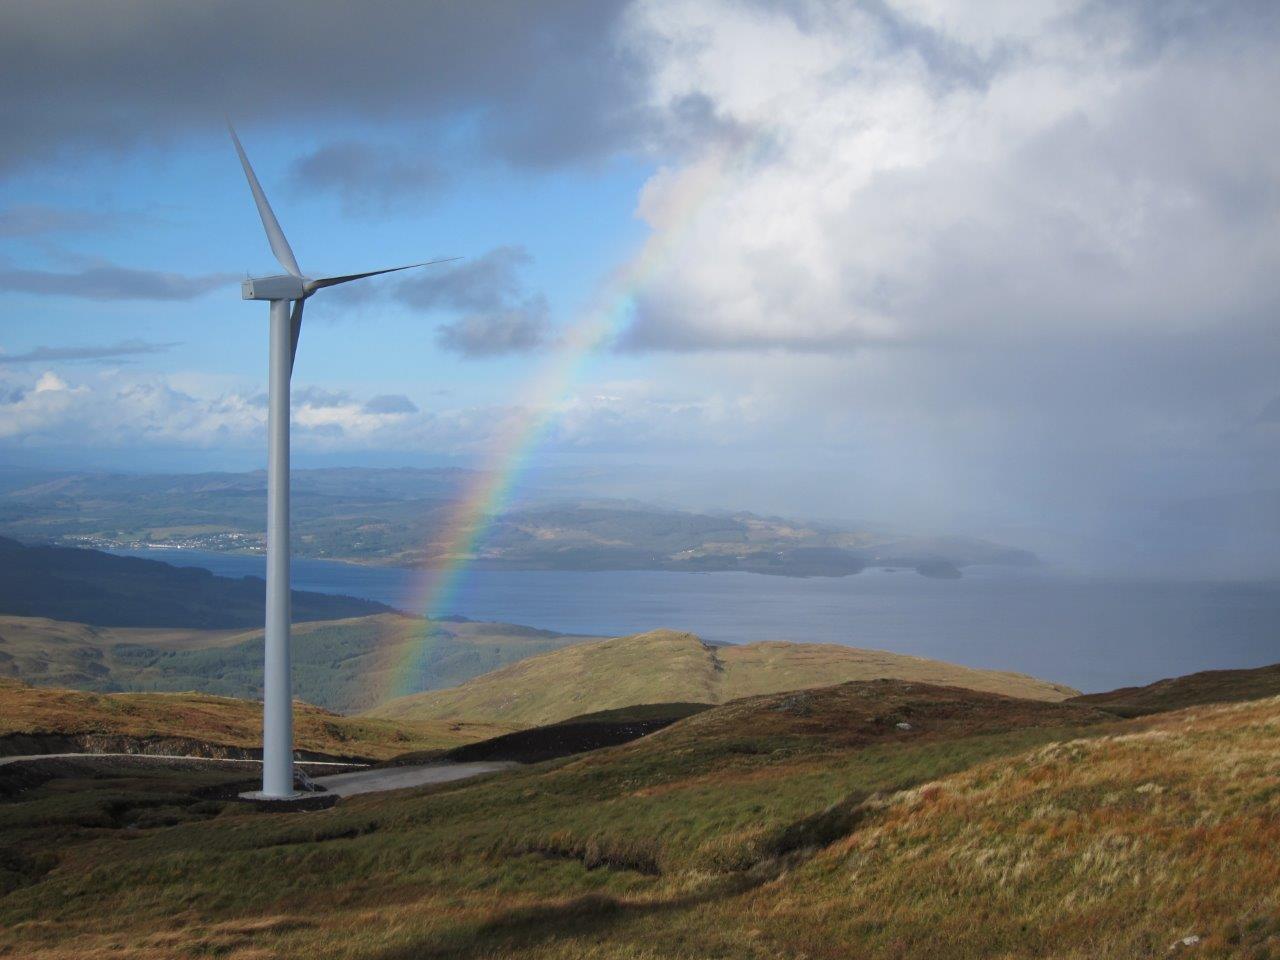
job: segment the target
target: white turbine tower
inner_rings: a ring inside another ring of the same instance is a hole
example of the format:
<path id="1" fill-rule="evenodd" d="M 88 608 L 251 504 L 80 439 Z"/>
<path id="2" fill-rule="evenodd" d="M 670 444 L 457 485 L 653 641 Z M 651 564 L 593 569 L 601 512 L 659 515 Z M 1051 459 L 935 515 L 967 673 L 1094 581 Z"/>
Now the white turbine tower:
<path id="1" fill-rule="evenodd" d="M 272 251 L 287 274 L 245 280 L 242 284 L 242 299 L 270 302 L 269 365 L 267 556 L 263 715 L 263 766 L 262 791 L 245 795 L 257 799 L 289 799 L 299 795 L 294 789 L 290 649 L 290 546 L 289 542 L 290 380 L 298 342 L 305 300 L 322 288 L 387 273 L 443 262 L 438 260 L 353 274 L 312 279 L 303 275 L 233 127 L 227 125 L 245 173 Z"/>

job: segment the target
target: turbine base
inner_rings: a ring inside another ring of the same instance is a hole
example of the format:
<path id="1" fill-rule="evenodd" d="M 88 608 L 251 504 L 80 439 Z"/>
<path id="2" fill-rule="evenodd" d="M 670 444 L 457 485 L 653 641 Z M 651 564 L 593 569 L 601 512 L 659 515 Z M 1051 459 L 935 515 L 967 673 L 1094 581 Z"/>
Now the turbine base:
<path id="1" fill-rule="evenodd" d="M 253 803 L 266 810 L 295 811 L 299 812 L 324 809 L 337 804 L 338 796 L 332 793 L 296 792 L 286 797 L 265 795 L 262 791 L 250 791 L 238 794 L 239 799 Z"/>
<path id="2" fill-rule="evenodd" d="M 296 791 L 290 794 L 283 796 L 268 794 L 259 790 L 257 791 L 250 791 L 238 794 L 241 799 L 260 801 L 278 801 L 285 802 L 294 801 L 316 796 L 315 793 Z"/>

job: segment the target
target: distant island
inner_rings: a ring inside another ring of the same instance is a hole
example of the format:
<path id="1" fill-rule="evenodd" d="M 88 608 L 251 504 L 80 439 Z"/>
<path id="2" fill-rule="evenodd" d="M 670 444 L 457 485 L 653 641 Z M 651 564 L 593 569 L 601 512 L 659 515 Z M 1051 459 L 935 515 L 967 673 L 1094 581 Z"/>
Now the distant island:
<path id="1" fill-rule="evenodd" d="M 497 517 L 466 560 L 479 568 L 589 570 L 741 571 L 795 577 L 844 577 L 872 568 L 907 569 L 932 578 L 955 579 L 965 567 L 983 564 L 1026 566 L 1038 563 L 1034 553 L 968 537 L 917 536 L 747 513 L 692 512 L 621 500 L 577 500 L 522 507 Z M 103 549 L 193 549 L 250 554 L 263 552 L 265 481 L 263 472 L 172 475 L 12 472 L 0 477 L 0 534 L 25 541 Z M 296 556 L 405 567 L 432 567 L 457 561 L 445 536 L 456 505 L 479 475 L 461 469 L 300 469 L 293 476 L 293 545 Z"/>

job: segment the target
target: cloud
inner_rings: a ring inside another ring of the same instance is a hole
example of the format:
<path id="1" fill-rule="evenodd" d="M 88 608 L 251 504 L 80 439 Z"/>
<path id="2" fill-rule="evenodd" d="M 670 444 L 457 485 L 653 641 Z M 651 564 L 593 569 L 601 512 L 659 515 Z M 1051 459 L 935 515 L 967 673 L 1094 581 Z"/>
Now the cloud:
<path id="1" fill-rule="evenodd" d="M 468 115 L 475 143 L 517 165 L 555 164 L 609 153 L 643 122 L 635 113 L 640 76 L 625 51 L 612 42 L 623 0 L 549 0 L 533 5 L 486 0 L 463 4 L 426 4 L 413 0 L 379 0 L 356 7 L 334 0 L 308 2 L 304 18 L 288 0 L 237 0 L 211 5 L 142 0 L 123 11 L 89 0 L 0 6 L 0 62 L 5 62 L 5 82 L 0 89 L 0 114 L 5 122 L 0 168 L 18 169 L 88 149 L 129 149 L 140 143 L 168 141 L 195 131 L 219 136 L 219 116 L 231 108 L 245 127 L 259 123 L 307 128 L 319 121 L 400 122 L 427 132 L 447 118 Z"/>
<path id="2" fill-rule="evenodd" d="M 111 345 L 90 345 L 59 347 L 39 346 L 23 353 L 13 354 L 0 353 L 0 364 L 18 364 L 54 361 L 81 361 L 108 360 L 131 356 L 166 352 L 179 344 L 175 342 L 156 343 L 133 339 L 120 341 Z"/>
<path id="3" fill-rule="evenodd" d="M 363 408 L 365 412 L 379 414 L 411 414 L 419 412 L 419 408 L 406 395 L 377 395 L 366 401 Z"/>
<path id="4" fill-rule="evenodd" d="M 473 314 L 440 326 L 437 331 L 437 343 L 443 348 L 472 358 L 530 352 L 546 345 L 550 341 L 548 310 L 545 299 L 535 297 L 514 308 L 486 314 Z"/>
<path id="5" fill-rule="evenodd" d="M 955 342 L 1005 344 L 1088 335 L 1102 338 L 1217 326 L 1260 313 L 1273 300 L 1280 245 L 1269 226 L 1280 212 L 1280 127 L 1268 106 L 1269 92 L 1280 86 L 1277 14 L 1186 18 L 1142 4 L 1028 3 L 1000 14 L 913 0 L 896 4 L 752 3 L 649 0 L 633 7 L 624 40 L 646 61 L 652 111 L 674 113 L 693 96 L 710 114 L 753 134 L 741 141 L 712 140 L 660 168 L 645 186 L 637 210 L 653 231 L 640 261 L 647 265 L 624 346 L 649 350 L 717 349 L 827 351 L 878 347 L 935 349 Z"/>
<path id="6" fill-rule="evenodd" d="M 338 391 L 315 387 L 307 387 L 291 391 L 291 401 L 295 405 L 317 409 L 326 409 L 346 407 L 351 406 L 354 402 L 350 394 L 345 391 Z"/>
<path id="7" fill-rule="evenodd" d="M 533 260 L 523 247 L 503 246 L 450 269 L 420 275 L 401 284 L 395 294 L 402 303 L 421 309 L 465 312 L 464 316 L 440 326 L 437 331 L 437 343 L 442 347 L 469 357 L 481 357 L 533 351 L 546 345 L 552 340 L 549 308 L 545 297 L 528 292 L 518 273 Z"/>
<path id="8" fill-rule="evenodd" d="M 422 155 L 409 155 L 401 146 L 340 140 L 323 146 L 293 163 L 291 174 L 294 186 L 308 191 L 329 190 L 338 193 L 346 210 L 353 213 L 375 213 L 386 212 L 416 198 L 420 199 L 434 191 L 441 183 L 442 173 L 431 160 Z"/>
<path id="9" fill-rule="evenodd" d="M 621 38 L 646 65 L 651 112 L 673 119 L 691 103 L 733 134 L 687 138 L 651 174 L 635 207 L 651 234 L 630 268 L 637 281 L 632 320 L 620 343 L 675 382 L 682 375 L 729 394 L 746 389 L 770 418 L 754 425 L 740 462 L 753 477 L 786 462 L 774 509 L 804 509 L 990 534 L 996 522 L 1018 527 L 1009 537 L 1057 557 L 1103 560 L 1152 505 L 1198 494 L 1280 486 L 1280 432 L 1270 429 L 1280 348 L 1273 326 L 1280 304 L 1280 118 L 1268 104 L 1280 81 L 1280 8 L 1272 5 L 1034 2 L 997 6 L 910 0 L 879 4 L 645 1 L 633 6 Z"/>
<path id="10" fill-rule="evenodd" d="M 118 369 L 88 370 L 78 377 L 0 367 L 0 449 L 73 448 L 88 451 L 146 449 L 219 450 L 227 454 L 264 448 L 267 411 L 260 389 L 252 384 L 233 389 L 183 387 L 175 376 Z M 484 405 L 423 410 L 407 396 L 383 394 L 364 398 L 305 386 L 293 392 L 292 439 L 295 450 L 313 452 L 395 451 L 409 459 L 418 454 L 492 457 L 492 451 L 530 423 L 530 411 L 518 406 Z M 749 398 L 671 396 L 653 384 L 637 381 L 602 384 L 568 396 L 539 412 L 547 421 L 551 446 L 565 450 L 638 449 L 648 442 L 714 444 L 712 437 L 739 436 L 754 416 Z"/>
<path id="11" fill-rule="evenodd" d="M 194 276 L 166 272 L 139 270 L 110 265 L 65 272 L 0 267 L 0 291 L 56 296 L 63 296 L 94 300 L 144 300 L 173 301 L 193 299 L 236 280 L 234 274 L 218 274 Z"/>
<path id="12" fill-rule="evenodd" d="M 118 224 L 121 218 L 118 214 L 65 208 L 36 204 L 29 204 L 10 207 L 0 211 L 0 237 L 15 238 L 29 238 L 53 233 L 74 232 L 105 229 Z"/>
<path id="13" fill-rule="evenodd" d="M 45 371 L 38 379 L 32 389 L 33 393 L 49 393 L 70 392 L 71 390 L 67 383 L 51 371 Z"/>
<path id="14" fill-rule="evenodd" d="M 423 272 L 399 285 L 396 297 L 408 305 L 428 310 L 441 309 L 476 311 L 493 311 L 502 309 L 523 295 L 524 289 L 518 272 L 533 261 L 524 247 L 511 245 L 496 248 L 479 257 L 464 261 L 455 266 Z"/>
<path id="15" fill-rule="evenodd" d="M 0 366 L 0 442 L 10 447 L 82 447 L 87 450 L 173 447 L 236 450 L 259 447 L 265 443 L 266 404 L 260 390 L 196 390 L 180 387 L 175 377 L 108 369 L 73 379 L 46 370 L 38 375 Z M 359 449 L 469 442 L 474 436 L 452 427 L 449 420 L 409 414 L 412 403 L 405 397 L 375 397 L 366 403 L 343 392 L 304 388 L 293 392 L 294 443 L 301 449 Z"/>

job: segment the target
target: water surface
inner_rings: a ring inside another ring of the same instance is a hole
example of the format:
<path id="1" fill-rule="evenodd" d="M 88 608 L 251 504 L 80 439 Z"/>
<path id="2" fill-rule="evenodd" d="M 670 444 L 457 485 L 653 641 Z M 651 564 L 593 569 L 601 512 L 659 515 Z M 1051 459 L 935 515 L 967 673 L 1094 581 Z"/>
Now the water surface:
<path id="1" fill-rule="evenodd" d="M 1206 669 L 1258 666 L 1280 661 L 1280 583 L 1241 584 L 1099 580 L 1042 571 L 971 568 L 962 580 L 932 580 L 910 572 L 869 571 L 852 577 L 798 579 L 746 573 L 601 572 L 477 570 L 465 574 L 451 611 L 471 618 L 518 623 L 566 632 L 617 635 L 664 627 L 690 630 L 711 641 L 739 643 L 770 639 L 831 643 L 888 650 L 981 667 L 1024 672 L 1094 692 Z M 331 561 L 294 560 L 293 588 L 358 596 L 409 609 L 421 592 L 422 572 L 395 568 L 365 567 Z M 163 550 L 132 553 L 176 564 L 201 566 L 225 576 L 265 575 L 265 558 L 192 551 Z"/>

